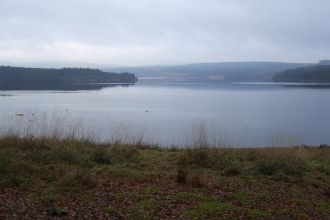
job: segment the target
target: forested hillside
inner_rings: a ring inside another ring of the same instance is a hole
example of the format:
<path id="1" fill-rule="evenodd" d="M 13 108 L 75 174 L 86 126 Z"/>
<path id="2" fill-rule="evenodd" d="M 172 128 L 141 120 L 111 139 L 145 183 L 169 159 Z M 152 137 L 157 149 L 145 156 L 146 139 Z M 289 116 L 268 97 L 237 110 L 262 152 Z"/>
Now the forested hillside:
<path id="1" fill-rule="evenodd" d="M 292 69 L 288 69 L 282 72 L 280 72 L 274 75 L 273 80 L 275 82 L 321 82 L 319 83 L 326 82 L 330 82 L 330 66 L 328 65 L 317 65 L 315 66 L 298 68 Z"/>
<path id="2" fill-rule="evenodd" d="M 135 83 L 136 79 L 135 75 L 130 73 L 124 73 L 118 74 L 116 73 L 104 72 L 98 69 L 80 68 L 70 68 L 54 69 L 32 68 L 16 67 L 4 66 L 0 66 L 0 88 L 11 86 L 24 86 L 22 87 L 41 85 L 44 87 L 52 87 L 55 85 L 62 85 L 82 83 Z"/>

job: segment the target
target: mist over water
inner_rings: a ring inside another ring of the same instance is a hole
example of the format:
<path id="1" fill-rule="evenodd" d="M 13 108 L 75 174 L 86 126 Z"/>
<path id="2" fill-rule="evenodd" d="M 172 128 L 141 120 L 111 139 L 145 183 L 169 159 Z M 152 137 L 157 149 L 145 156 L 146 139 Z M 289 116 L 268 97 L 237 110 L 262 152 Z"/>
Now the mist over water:
<path id="1" fill-rule="evenodd" d="M 39 124 L 33 129 L 44 129 L 40 126 L 42 117 L 48 123 L 60 123 L 68 132 L 75 131 L 80 134 L 91 135 L 99 141 L 106 141 L 118 137 L 125 139 L 137 139 L 141 137 L 146 141 L 152 143 L 158 143 L 163 146 L 188 146 L 200 130 L 202 124 L 205 128 L 209 142 L 224 142 L 228 145 L 241 147 L 269 146 L 281 143 L 303 144 L 318 145 L 322 143 L 330 144 L 330 102 L 330 85 L 255 83 L 171 83 L 157 82 L 150 79 L 144 79 L 133 85 L 109 87 L 104 87 L 98 90 L 56 91 L 19 90 L 11 91 L 0 91 L 0 116 L 2 132 L 11 125 L 16 123 L 27 129 L 27 124 Z M 14 112 L 24 112 L 24 116 L 16 116 Z"/>

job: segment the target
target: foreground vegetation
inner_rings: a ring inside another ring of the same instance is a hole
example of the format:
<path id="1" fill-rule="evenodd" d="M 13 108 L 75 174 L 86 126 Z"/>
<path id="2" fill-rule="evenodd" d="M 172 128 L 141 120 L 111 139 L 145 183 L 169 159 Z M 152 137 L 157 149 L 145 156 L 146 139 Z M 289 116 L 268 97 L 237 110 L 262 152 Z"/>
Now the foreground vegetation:
<path id="1" fill-rule="evenodd" d="M 119 141 L 111 143 L 96 143 L 87 139 L 78 139 L 69 136 L 65 138 L 47 137 L 19 136 L 9 132 L 0 138 L 0 219 L 37 219 L 54 218 L 49 215 L 62 215 L 63 219 L 101 218 L 112 219 L 173 218 L 182 219 L 221 219 L 225 218 L 236 219 L 326 219 L 330 217 L 330 148 L 325 145 L 317 147 L 298 146 L 288 147 L 248 148 L 209 147 L 205 142 L 196 142 L 194 146 L 179 149 L 174 147 L 166 149 L 140 142 L 125 144 Z M 50 207 L 54 207 L 56 211 L 52 212 Z"/>

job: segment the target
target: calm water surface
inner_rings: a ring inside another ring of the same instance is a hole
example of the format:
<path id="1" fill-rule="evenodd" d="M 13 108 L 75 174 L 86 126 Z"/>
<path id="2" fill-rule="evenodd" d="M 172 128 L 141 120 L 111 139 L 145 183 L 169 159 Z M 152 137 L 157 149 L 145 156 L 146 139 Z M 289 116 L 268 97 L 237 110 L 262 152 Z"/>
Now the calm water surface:
<path id="1" fill-rule="evenodd" d="M 66 127 L 73 129 L 78 127 L 86 133 L 91 132 L 101 141 L 110 140 L 121 127 L 121 136 L 143 135 L 145 141 L 157 143 L 166 146 L 174 145 L 183 146 L 192 139 L 201 124 L 206 125 L 209 138 L 219 142 L 220 138 L 237 146 L 270 146 L 274 140 L 285 142 L 298 139 L 295 144 L 308 144 L 317 145 L 323 143 L 330 144 L 330 89 L 328 84 L 320 85 L 256 83 L 207 84 L 189 83 L 159 83 L 148 80 L 141 80 L 134 85 L 126 86 L 106 87 L 99 90 L 60 91 L 0 91 L 0 119 L 2 132 L 13 123 L 30 123 L 47 115 L 49 119 L 54 115 L 72 123 Z M 24 112 L 24 116 L 15 116 L 14 112 Z"/>

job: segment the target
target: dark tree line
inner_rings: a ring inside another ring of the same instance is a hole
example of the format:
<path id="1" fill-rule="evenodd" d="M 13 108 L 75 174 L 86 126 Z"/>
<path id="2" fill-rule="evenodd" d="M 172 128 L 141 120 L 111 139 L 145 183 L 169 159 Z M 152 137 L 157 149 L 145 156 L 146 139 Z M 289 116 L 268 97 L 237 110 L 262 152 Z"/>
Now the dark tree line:
<path id="1" fill-rule="evenodd" d="M 63 85 L 81 83 L 135 83 L 137 79 L 134 74 L 130 73 L 124 73 L 118 74 L 116 73 L 104 72 L 98 69 L 80 68 L 70 68 L 54 69 L 32 68 L 16 67 L 4 66 L 0 66 L 0 87 L 11 85 L 22 85 L 26 87 L 30 85 L 42 85 L 45 87 L 51 87 L 55 85 Z"/>
<path id="2" fill-rule="evenodd" d="M 306 67 L 291 69 L 289 69 L 279 73 L 276 73 L 273 78 L 274 83 L 275 82 L 330 82 L 330 65 L 318 65 L 316 66 Z"/>

